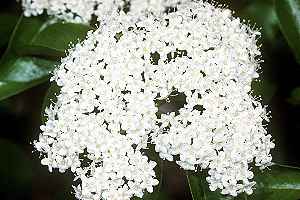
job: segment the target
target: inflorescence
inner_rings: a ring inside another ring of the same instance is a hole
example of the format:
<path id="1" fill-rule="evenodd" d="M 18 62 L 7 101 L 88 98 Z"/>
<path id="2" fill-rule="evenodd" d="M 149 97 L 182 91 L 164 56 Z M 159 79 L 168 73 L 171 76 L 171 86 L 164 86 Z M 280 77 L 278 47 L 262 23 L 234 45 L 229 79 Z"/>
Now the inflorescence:
<path id="1" fill-rule="evenodd" d="M 81 183 L 75 187 L 76 195 L 79 199 L 127 200 L 134 196 L 141 197 L 146 190 L 151 193 L 158 182 L 154 170 L 156 163 L 148 159 L 144 152 L 152 143 L 162 159 L 173 160 L 185 170 L 208 170 L 207 181 L 212 192 L 219 189 L 221 193 L 235 196 L 243 192 L 251 194 L 254 186 L 252 164 L 261 168 L 271 165 L 272 158 L 269 151 L 275 146 L 265 128 L 269 120 L 268 114 L 257 98 L 251 96 L 251 82 L 259 77 L 258 70 L 261 62 L 257 39 L 260 35 L 259 31 L 248 26 L 233 16 L 230 10 L 200 1 L 192 1 L 178 4 L 172 12 L 155 15 L 142 15 L 115 13 L 106 18 L 97 30 L 89 33 L 85 41 L 76 45 L 55 71 L 52 79 L 61 88 L 56 102 L 46 109 L 48 120 L 41 128 L 42 132 L 34 147 L 43 154 L 42 164 L 47 165 L 50 170 L 57 168 L 62 172 L 70 169 Z M 185 101 L 183 106 L 175 111 L 161 113 L 156 102 L 169 99 L 171 95 L 184 97 Z"/>

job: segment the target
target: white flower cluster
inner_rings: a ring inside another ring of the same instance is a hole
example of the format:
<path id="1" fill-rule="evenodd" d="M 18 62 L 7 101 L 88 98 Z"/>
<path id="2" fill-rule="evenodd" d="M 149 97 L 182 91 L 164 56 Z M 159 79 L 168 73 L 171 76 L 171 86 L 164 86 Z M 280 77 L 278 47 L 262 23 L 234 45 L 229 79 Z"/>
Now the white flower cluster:
<path id="1" fill-rule="evenodd" d="M 48 15 L 70 22 L 84 23 L 88 23 L 91 19 L 96 7 L 101 3 L 101 6 L 99 6 L 103 12 L 108 11 L 113 7 L 116 1 L 120 2 L 123 0 L 108 0 L 104 1 L 100 0 L 21 0 L 24 11 L 24 15 L 27 17 L 41 15 L 46 11 Z"/>
<path id="2" fill-rule="evenodd" d="M 234 196 L 243 192 L 251 194 L 254 183 L 253 174 L 249 165 L 253 163 L 262 168 L 271 164 L 270 150 L 275 147 L 264 127 L 268 120 L 266 110 L 251 94 L 251 82 L 258 77 L 259 60 L 260 52 L 256 43 L 259 32 L 246 26 L 227 9 L 220 8 L 201 1 L 179 4 L 174 12 L 158 16 L 136 17 L 129 15 L 113 15 L 94 32 L 90 32 L 87 39 L 82 44 L 77 44 L 55 72 L 53 78 L 61 89 L 56 103 L 47 109 L 48 120 L 42 128 L 42 134 L 34 146 L 46 156 L 41 163 L 48 166 L 50 170 L 56 167 L 62 172 L 70 168 L 82 183 L 76 189 L 78 199 L 128 200 L 133 196 L 142 197 L 144 191 L 152 192 L 154 186 L 158 184 L 153 169 L 157 163 L 151 161 L 141 152 L 148 147 L 149 142 L 153 143 L 161 158 L 171 161 L 175 160 L 185 170 L 195 170 L 208 169 L 208 182 L 212 191 L 220 189 L 222 193 Z M 184 96 L 185 100 L 184 105 L 178 110 L 165 113 L 160 112 L 157 102 L 169 100 L 171 96 Z"/>
<path id="3" fill-rule="evenodd" d="M 165 12 L 168 8 L 173 7 L 187 0 L 21 0 L 24 11 L 24 15 L 28 17 L 33 16 L 41 15 L 46 10 L 47 14 L 66 21 L 72 22 L 83 23 L 87 23 L 91 20 L 93 15 L 97 17 L 100 21 L 115 12 L 123 11 L 128 12 L 139 15 L 149 13 L 153 13 L 157 14 Z"/>

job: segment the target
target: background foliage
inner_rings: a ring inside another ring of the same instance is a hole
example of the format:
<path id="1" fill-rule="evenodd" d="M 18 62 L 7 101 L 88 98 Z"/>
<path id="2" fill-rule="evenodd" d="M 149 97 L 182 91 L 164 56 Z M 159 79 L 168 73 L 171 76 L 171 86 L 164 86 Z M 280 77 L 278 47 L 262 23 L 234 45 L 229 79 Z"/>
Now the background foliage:
<path id="1" fill-rule="evenodd" d="M 37 152 L 33 152 L 31 142 L 38 137 L 41 120 L 40 114 L 42 110 L 43 100 L 50 85 L 48 80 L 50 72 L 65 54 L 70 42 L 74 43 L 85 37 L 86 32 L 92 28 L 85 25 L 57 22 L 52 24 L 48 16 L 29 18 L 22 17 L 20 5 L 11 0 L 0 2 L 0 118 L 1 122 L 0 145 L 0 187 L 1 199 L 15 200 L 13 199 L 54 200 L 75 199 L 71 193 L 72 178 L 71 174 L 49 173 L 46 167 L 41 167 Z M 273 166 L 271 171 L 266 170 L 264 175 L 255 177 L 258 182 L 257 189 L 253 196 L 247 197 L 242 195 L 235 199 L 292 200 L 300 199 L 300 172 L 296 167 L 300 167 L 300 155 L 298 151 L 298 136 L 300 129 L 299 117 L 300 111 L 300 52 L 300 0 L 219 0 L 220 3 L 224 3 L 236 11 L 236 15 L 248 20 L 251 25 L 261 27 L 262 35 L 261 40 L 264 63 L 261 72 L 261 81 L 253 83 L 254 94 L 261 95 L 264 103 L 269 105 L 269 109 L 272 113 L 272 118 L 269 129 L 275 140 L 276 148 L 273 152 L 274 162 L 282 164 Z M 154 197 L 158 200 L 213 200 L 217 199 L 226 200 L 234 199 L 209 192 L 202 173 L 183 172 L 175 165 L 164 161 L 160 170 L 162 177 L 161 191 Z M 189 185 L 192 189 L 192 195 L 189 191 Z M 288 167 L 282 165 L 290 165 L 295 167 Z"/>

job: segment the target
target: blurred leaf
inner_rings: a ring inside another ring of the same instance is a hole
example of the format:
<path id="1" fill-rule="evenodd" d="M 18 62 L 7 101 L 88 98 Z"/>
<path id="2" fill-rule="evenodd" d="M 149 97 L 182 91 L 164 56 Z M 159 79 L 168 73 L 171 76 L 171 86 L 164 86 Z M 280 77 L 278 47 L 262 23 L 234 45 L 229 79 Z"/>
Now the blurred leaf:
<path id="1" fill-rule="evenodd" d="M 298 87 L 294 89 L 293 90 L 291 93 L 291 95 L 289 99 L 288 98 L 288 102 L 295 105 L 299 105 L 300 103 L 300 87 Z"/>
<path id="2" fill-rule="evenodd" d="M 257 1 L 252 1 L 242 12 L 242 16 L 250 20 L 250 23 L 254 23 L 257 25 L 262 28 L 262 33 L 264 37 L 262 38 L 272 41 L 275 39 L 275 35 L 276 35 L 278 21 L 274 5 L 271 3 L 265 0 L 255 0 Z"/>
<path id="3" fill-rule="evenodd" d="M 0 48 L 7 44 L 9 40 L 11 34 L 18 19 L 18 17 L 14 15 L 6 13 L 0 13 Z"/>
<path id="4" fill-rule="evenodd" d="M 13 32 L 7 49 L 0 63 L 0 90 L 0 100 L 4 99 L 37 85 L 47 80 L 49 74 L 59 62 L 61 57 L 65 55 L 66 51 L 69 47 L 70 43 L 76 43 L 81 39 L 85 38 L 87 31 L 91 29 L 91 27 L 85 25 L 79 24 L 66 23 L 59 21 L 50 20 L 44 17 L 36 17 L 26 18 L 21 16 Z"/>
<path id="5" fill-rule="evenodd" d="M 299 64 L 300 62 L 300 1 L 298 0 L 275 0 L 275 3 L 277 15 L 279 20 L 281 29 L 283 33 L 294 53 Z"/>
<path id="6" fill-rule="evenodd" d="M 230 196 L 221 195 L 219 191 L 213 192 L 209 191 L 208 185 L 204 177 L 198 174 L 188 174 L 188 179 L 192 195 L 194 200 L 295 200 L 300 199 L 300 169 L 293 167 L 279 165 L 275 165 L 263 171 L 257 170 L 255 174 L 256 187 L 253 194 L 251 195 L 242 194 L 235 198 Z"/>
<path id="7" fill-rule="evenodd" d="M 32 170 L 31 161 L 26 155 L 23 149 L 19 146 L 10 142 L 6 140 L 0 139 L 0 155 L 1 159 L 0 172 L 0 187 L 1 187 L 0 191 L 7 193 L 16 192 L 21 193 L 21 191 L 27 191 L 31 189 L 32 174 Z"/>

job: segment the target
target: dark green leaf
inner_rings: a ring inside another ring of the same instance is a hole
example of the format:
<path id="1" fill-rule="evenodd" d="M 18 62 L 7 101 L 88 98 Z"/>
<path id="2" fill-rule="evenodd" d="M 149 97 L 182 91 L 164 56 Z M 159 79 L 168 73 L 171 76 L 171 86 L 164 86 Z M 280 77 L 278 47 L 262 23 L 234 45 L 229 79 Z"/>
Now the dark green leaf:
<path id="1" fill-rule="evenodd" d="M 268 199 L 273 200 L 271 199 L 290 200 L 295 200 L 300 198 L 300 169 L 298 168 L 286 166 L 279 165 L 275 165 L 271 167 L 270 166 L 270 170 L 264 170 L 263 173 L 256 173 L 255 179 L 257 183 L 257 188 L 252 196 L 247 199 L 252 199 L 263 200 Z"/>
<path id="2" fill-rule="evenodd" d="M 277 15 L 279 20 L 281 29 L 290 46 L 294 52 L 295 56 L 300 64 L 300 1 L 298 0 L 275 0 L 275 3 Z"/>
<path id="3" fill-rule="evenodd" d="M 0 73 L 0 100 L 7 98 L 46 81 L 48 77 L 49 72 L 53 69 L 57 62 L 49 60 L 42 59 L 37 57 L 17 57 L 12 54 L 10 58 L 1 63 L 0 68 L 1 66 Z M 6 68 L 10 70 L 2 70 Z"/>
<path id="4" fill-rule="evenodd" d="M 76 42 L 80 39 L 84 38 L 87 32 L 91 27 L 82 24 L 78 24 L 68 23 L 60 21 L 53 21 L 53 19 L 49 19 L 44 17 L 34 17 L 28 18 L 21 16 L 19 20 L 19 23 L 15 30 L 15 34 L 12 40 L 12 48 L 16 49 L 19 47 L 31 45 L 47 47 L 52 49 L 56 49 L 64 52 L 66 48 L 68 48 L 70 42 Z"/>
<path id="5" fill-rule="evenodd" d="M 243 194 L 235 198 L 228 196 L 221 195 L 218 191 L 214 192 L 209 191 L 207 183 L 204 177 L 200 173 L 194 174 L 191 173 L 187 175 L 192 195 L 193 195 L 193 200 L 296 200 L 300 199 L 300 169 L 298 168 L 291 167 L 279 165 L 275 165 L 269 168 L 271 169 L 266 169 L 263 171 L 257 170 L 255 174 L 256 188 L 251 196 Z"/>
<path id="6" fill-rule="evenodd" d="M 59 64 L 60 57 L 64 56 L 71 43 L 76 43 L 86 35 L 87 31 L 91 29 L 89 26 L 78 24 L 66 23 L 59 21 L 50 20 L 44 17 L 39 17 L 25 18 L 21 16 L 10 39 L 8 47 L 0 63 L 0 80 L 3 84 L 0 87 L 0 100 L 4 99 L 37 85 L 47 80 L 51 71 Z"/>
<path id="7" fill-rule="evenodd" d="M 1 48 L 8 43 L 10 36 L 18 19 L 17 15 L 16 17 L 15 15 L 2 13 L 1 15 L 0 13 L 0 48 Z"/>
<path id="8" fill-rule="evenodd" d="M 48 26 L 36 36 L 32 44 L 39 46 L 50 47 L 48 48 L 59 50 L 57 51 L 65 52 L 65 50 L 71 45 L 69 44 L 73 42 L 77 43 L 79 40 L 84 38 L 91 27 L 86 26 L 81 24 L 63 23 L 56 23 L 49 26 Z"/>

